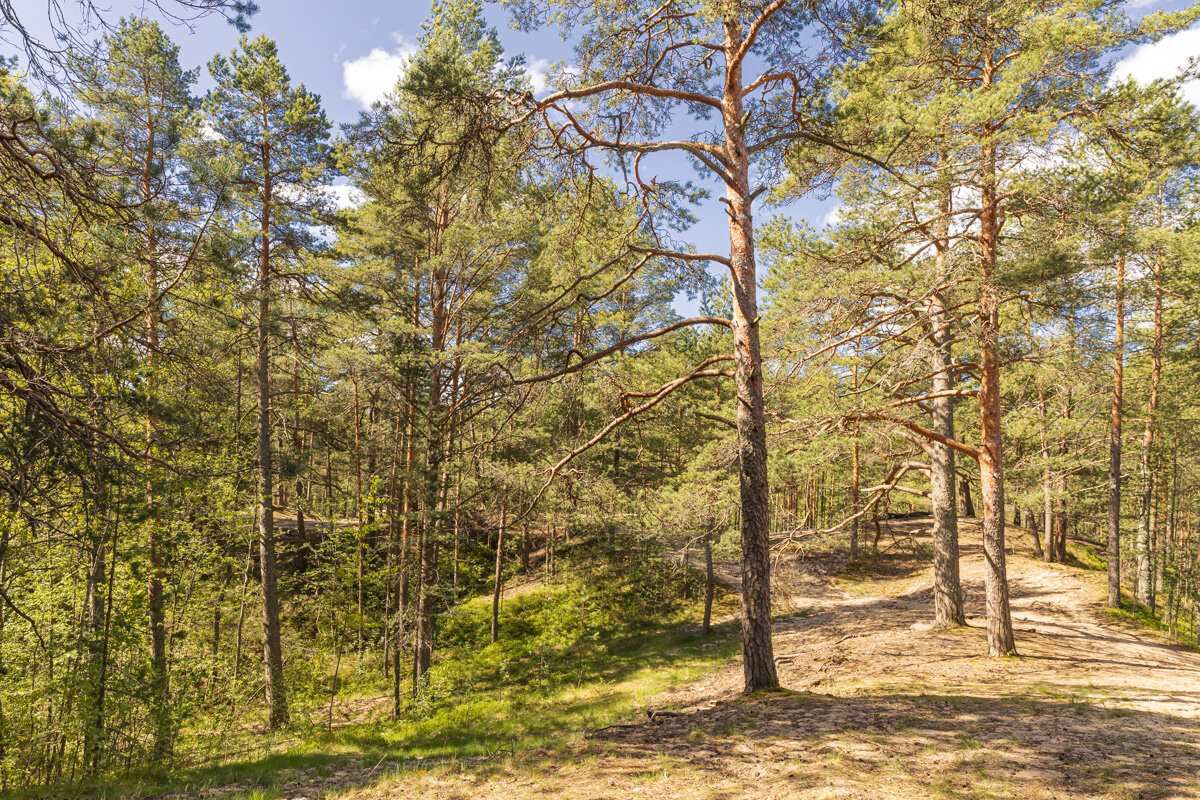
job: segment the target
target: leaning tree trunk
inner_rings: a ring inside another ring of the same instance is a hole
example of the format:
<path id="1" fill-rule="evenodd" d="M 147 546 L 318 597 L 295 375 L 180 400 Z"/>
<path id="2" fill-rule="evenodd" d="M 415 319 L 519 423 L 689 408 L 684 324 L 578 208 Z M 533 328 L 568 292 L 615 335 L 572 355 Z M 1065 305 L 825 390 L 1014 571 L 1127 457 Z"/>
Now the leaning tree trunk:
<path id="1" fill-rule="evenodd" d="M 1043 551 L 1042 544 L 1039 532 L 1038 514 L 1032 509 L 1026 508 L 1023 513 L 1023 526 L 1029 530 L 1032 539 L 1035 557 L 1039 559 L 1043 557 Z"/>
<path id="2" fill-rule="evenodd" d="M 1119 256 L 1116 267 L 1115 328 L 1113 354 L 1113 381 L 1111 405 L 1109 477 L 1108 484 L 1107 553 L 1108 567 L 1107 605 L 1111 608 L 1120 608 L 1120 552 L 1121 472 L 1123 404 L 1124 301 L 1125 263 L 1124 256 Z"/>
<path id="3" fill-rule="evenodd" d="M 734 299 L 732 323 L 737 397 L 736 415 L 740 481 L 742 555 L 742 629 L 744 664 L 744 688 L 746 693 L 779 687 L 773 654 L 770 591 L 769 499 L 764 401 L 749 165 L 749 157 L 745 141 L 740 52 L 743 43 L 742 22 L 737 16 L 724 18 L 727 73 L 722 108 L 725 135 L 724 154 L 729 166 L 726 197 L 730 236 L 730 267 Z"/>
<path id="4" fill-rule="evenodd" d="M 979 302 L 981 383 L 980 392 L 981 431 L 982 444 L 980 458 L 980 493 L 983 512 L 982 526 L 985 561 L 985 590 L 989 656 L 1002 656 L 1015 651 L 1006 572 L 1003 455 L 1001 430 L 1000 375 L 997 350 L 999 346 L 999 288 L 996 284 L 995 272 L 999 233 L 997 189 L 995 179 L 995 151 L 991 145 L 982 147 L 983 186 L 980 241 L 982 271 Z M 991 55 L 986 61 L 991 69 Z"/>

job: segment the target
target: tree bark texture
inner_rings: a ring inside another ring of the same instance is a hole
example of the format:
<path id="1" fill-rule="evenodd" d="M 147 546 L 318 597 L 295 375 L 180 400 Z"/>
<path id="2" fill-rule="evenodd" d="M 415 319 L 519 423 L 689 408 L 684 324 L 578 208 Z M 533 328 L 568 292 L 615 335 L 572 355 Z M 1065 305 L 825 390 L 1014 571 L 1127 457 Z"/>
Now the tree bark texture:
<path id="1" fill-rule="evenodd" d="M 1158 409 L 1162 365 L 1163 297 L 1160 256 L 1156 253 L 1152 269 L 1154 288 L 1154 317 L 1152 339 L 1152 362 L 1150 388 L 1139 469 L 1141 496 L 1136 544 L 1136 598 L 1138 603 L 1149 606 L 1153 603 L 1154 588 L 1152 582 L 1151 550 L 1150 546 L 1155 476 L 1151 468 L 1156 432 L 1155 419 Z"/>
<path id="2" fill-rule="evenodd" d="M 729 219 L 735 373 L 737 396 L 737 438 L 740 467 L 742 562 L 742 628 L 744 667 L 744 689 L 747 693 L 779 687 L 773 654 L 770 589 L 769 497 L 763 385 L 748 150 L 745 143 L 742 95 L 742 73 L 739 52 L 743 42 L 742 21 L 736 17 L 725 18 L 726 81 L 722 107 L 725 137 L 724 148 L 729 174 L 725 197 Z"/>
<path id="3" fill-rule="evenodd" d="M 1115 327 L 1113 351 L 1113 380 L 1111 404 L 1109 478 L 1108 483 L 1107 552 L 1108 568 L 1107 605 L 1111 608 L 1120 608 L 1120 535 L 1122 482 L 1121 475 L 1123 404 L 1124 307 L 1125 261 L 1122 256 L 1117 259 L 1116 272 Z"/>
<path id="4" fill-rule="evenodd" d="M 980 458 L 980 494 L 983 513 L 982 525 L 985 562 L 985 590 L 989 656 L 1002 656 L 1015 652 L 1006 572 L 1003 456 L 1001 423 L 1000 372 L 997 352 L 999 344 L 999 287 L 994 283 L 999 232 L 994 148 L 986 143 L 981 152 L 983 174 L 981 228 L 982 272 L 979 303 L 981 380 L 980 401 L 982 447 Z"/>
<path id="5" fill-rule="evenodd" d="M 930 442 L 931 468 L 931 499 L 933 514 L 935 628 L 942 628 L 965 625 L 959 570 L 959 548 L 957 520 L 955 457 L 953 449 L 944 443 Z M 930 320 L 933 336 L 933 390 L 935 394 L 945 394 L 932 400 L 933 429 L 949 439 L 954 439 L 954 398 L 948 395 L 953 388 L 952 334 L 944 294 L 940 290 L 932 296 L 930 304 Z M 949 242 L 948 231 L 950 208 L 950 198 L 948 188 L 940 204 L 941 218 L 937 235 L 935 260 L 939 284 L 947 277 L 946 260 Z"/>
<path id="6" fill-rule="evenodd" d="M 270 313 L 272 278 L 270 255 L 270 227 L 271 185 L 269 179 L 264 186 L 260 236 L 259 295 L 256 374 L 258 395 L 257 408 L 257 444 L 259 505 L 258 524 L 264 642 L 264 672 L 266 701 L 269 712 L 268 728 L 276 729 L 287 723 L 289 716 L 283 670 L 273 510 L 273 465 L 270 390 Z M 264 145 L 263 163 L 269 163 L 269 152 Z"/>

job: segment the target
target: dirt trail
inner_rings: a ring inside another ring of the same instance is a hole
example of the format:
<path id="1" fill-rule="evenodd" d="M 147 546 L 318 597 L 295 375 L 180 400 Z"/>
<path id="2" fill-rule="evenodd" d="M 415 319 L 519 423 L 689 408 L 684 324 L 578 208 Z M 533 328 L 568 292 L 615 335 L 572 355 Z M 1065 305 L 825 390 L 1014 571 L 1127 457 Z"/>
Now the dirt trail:
<path id="1" fill-rule="evenodd" d="M 505 761 L 465 763 L 352 782 L 361 788 L 325 787 L 281 796 L 348 800 L 572 798 L 712 798 L 859 798 L 866 800 L 933 798 L 1200 798 L 1200 653 L 1124 624 L 1102 611 L 1103 575 L 1033 559 L 1028 532 L 1009 527 L 1009 573 L 1019 658 L 987 659 L 983 611 L 983 564 L 978 525 L 966 519 L 961 524 L 963 581 L 969 626 L 948 631 L 930 630 L 932 596 L 927 517 L 900 522 L 880 541 L 880 556 L 850 576 L 844 558 L 816 551 L 776 562 L 775 569 L 776 649 L 783 692 L 742 698 L 741 665 L 737 662 L 651 700 L 650 707 L 680 714 L 618 726 L 584 737 L 564 732 L 564 743 L 553 751 L 526 753 Z M 723 581 L 737 585 L 732 566 L 724 564 Z"/>
<path id="2" fill-rule="evenodd" d="M 830 565 L 821 559 L 784 561 L 773 572 L 775 608 L 792 613 L 776 622 L 775 650 L 783 686 L 802 691 L 841 681 L 894 683 L 943 681 L 962 686 L 974 683 L 1003 695 L 1045 685 L 1064 690 L 1103 690 L 1113 702 L 1123 698 L 1139 708 L 1190 718 L 1200 718 L 1200 654 L 1146 631 L 1123 625 L 1104 612 L 1100 604 L 1104 575 L 1040 561 L 1028 550 L 1028 532 L 1010 525 L 1006 536 L 1012 548 L 1008 560 L 1012 612 L 1020 659 L 985 659 L 983 560 L 978 526 L 963 520 L 961 574 L 969 628 L 945 632 L 931 631 L 932 581 L 930 568 L 865 580 L 839 581 L 829 578 Z M 900 542 L 893 547 L 918 547 L 928 542 L 928 517 L 892 524 Z M 740 675 L 729 674 L 729 690 L 740 688 Z"/>
<path id="3" fill-rule="evenodd" d="M 574 758 L 547 757 L 535 766 L 513 764 L 484 778 L 470 772 L 412 778 L 347 795 L 361 800 L 408 797 L 471 798 L 871 798 L 1200 798 L 1200 654 L 1114 620 L 1100 608 L 1103 575 L 1034 560 L 1027 532 L 1009 528 L 1012 607 L 1020 658 L 987 659 L 983 613 L 983 565 L 978 526 L 964 520 L 962 571 L 969 627 L 948 631 L 930 630 L 932 580 L 927 560 L 915 555 L 928 543 L 926 518 L 896 524 L 896 541 L 880 541 L 894 554 L 910 551 L 913 558 L 885 557 L 873 566 L 877 574 L 852 581 L 834 578 L 843 565 L 820 557 L 781 561 L 775 568 L 777 619 L 775 645 L 784 692 L 744 699 L 738 663 L 654 699 L 652 708 L 681 710 L 683 715 L 601 731 L 577 746 Z"/>

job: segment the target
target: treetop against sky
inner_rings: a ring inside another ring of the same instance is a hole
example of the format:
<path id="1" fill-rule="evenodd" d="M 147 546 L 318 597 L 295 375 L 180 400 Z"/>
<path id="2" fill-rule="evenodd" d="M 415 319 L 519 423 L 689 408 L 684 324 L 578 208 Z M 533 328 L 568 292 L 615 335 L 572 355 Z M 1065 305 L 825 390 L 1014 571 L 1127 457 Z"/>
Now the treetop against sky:
<path id="1" fill-rule="evenodd" d="M 391 91 L 416 47 L 421 25 L 431 9 L 427 0 L 397 0 L 385 4 L 374 0 L 261 0 L 259 12 L 251 19 L 253 35 L 265 34 L 276 40 L 281 59 L 295 80 L 320 96 L 327 114 L 334 124 L 353 122 L 359 113 Z M 487 3 L 487 20 L 497 28 L 508 55 L 524 54 L 535 95 L 545 91 L 554 63 L 571 64 L 573 46 L 550 27 L 528 33 L 513 28 L 508 12 L 497 3 Z M 1176 75 L 1200 49 L 1200 25 L 1188 30 L 1122 54 L 1114 74 L 1146 81 Z M 220 18 L 208 17 L 187 25 L 168 26 L 168 33 L 181 47 L 181 63 L 186 67 L 205 65 L 214 53 L 226 54 L 237 45 L 239 33 Z M 699 222 L 686 234 L 701 252 L 718 252 L 727 245 L 723 205 L 715 201 L 723 189 L 713 182 L 711 200 L 695 210 Z M 837 202 L 825 196 L 810 195 L 790 205 L 785 211 L 817 228 L 836 220 Z M 15 0 L 14 7 L 34 35 L 48 35 L 47 0 Z M 688 164 L 679 155 L 662 155 L 656 165 L 664 179 L 696 179 Z M 1185 8 L 1187 0 L 1133 0 L 1126 5 L 1131 16 Z M 103 6 L 107 18 L 138 14 L 144 4 L 138 0 L 116 0 Z M 7 56 L 19 52 L 11 31 L 0 21 L 0 52 Z M 1200 82 L 1191 82 L 1184 93 L 1191 102 L 1200 104 Z M 198 92 L 208 91 L 212 79 L 201 69 Z M 692 313 L 699 302 L 680 300 L 681 312 Z M 77 13 L 74 2 L 59 4 L 67 15 Z M 343 190 L 338 199 L 350 196 Z M 760 210 L 759 218 L 771 214 Z"/>

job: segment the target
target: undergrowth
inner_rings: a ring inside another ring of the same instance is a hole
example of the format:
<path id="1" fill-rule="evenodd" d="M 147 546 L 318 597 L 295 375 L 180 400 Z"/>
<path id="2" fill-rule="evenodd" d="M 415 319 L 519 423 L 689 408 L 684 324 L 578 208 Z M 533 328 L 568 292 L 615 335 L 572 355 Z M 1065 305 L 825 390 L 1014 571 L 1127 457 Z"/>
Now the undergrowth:
<path id="1" fill-rule="evenodd" d="M 700 632 L 704 578 L 692 568 L 664 560 L 645 548 L 619 548 L 594 538 L 575 543 L 558 556 L 567 580 L 526 586 L 502 603 L 498 641 L 490 643 L 491 597 L 481 596 L 464 602 L 440 617 L 435 663 L 417 700 L 406 698 L 399 719 L 347 725 L 327 732 L 311 720 L 299 720 L 273 741 L 274 752 L 122 783 L 78 788 L 74 795 L 116 797 L 234 785 L 249 796 L 269 797 L 298 770 L 321 773 L 378 765 L 372 779 L 382 777 L 383 769 L 485 757 L 537 747 L 560 748 L 583 733 L 628 717 L 650 696 L 702 675 L 739 652 L 736 621 L 714 626 L 708 637 Z M 353 683 L 360 697 L 375 697 L 390 709 L 390 692 L 379 675 L 373 688 L 360 675 Z M 713 615 L 718 618 L 735 608 L 737 599 L 719 589 Z M 230 736 L 226 753 L 246 752 L 243 743 Z M 260 739 L 262 734 L 247 729 L 241 736 Z"/>

